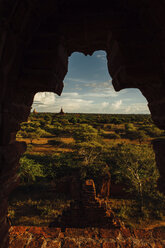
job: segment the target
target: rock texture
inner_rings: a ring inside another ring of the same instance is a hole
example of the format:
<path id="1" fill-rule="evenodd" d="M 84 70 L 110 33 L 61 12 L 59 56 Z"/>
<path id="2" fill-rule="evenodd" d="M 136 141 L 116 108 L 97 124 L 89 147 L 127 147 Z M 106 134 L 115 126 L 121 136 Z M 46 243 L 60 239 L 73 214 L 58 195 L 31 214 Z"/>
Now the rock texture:
<path id="1" fill-rule="evenodd" d="M 153 141 L 153 146 L 155 153 L 156 160 L 158 168 L 160 173 L 160 177 L 158 181 L 159 190 L 162 192 L 165 192 L 165 158 L 164 154 L 165 150 L 165 140 L 163 139 L 156 139 L 154 140 Z"/>
<path id="2" fill-rule="evenodd" d="M 111 190 L 111 174 L 110 174 L 108 165 L 107 164 L 104 168 L 104 175 L 101 176 L 98 180 L 97 184 L 98 184 L 97 188 L 96 192 L 97 190 L 97 196 L 100 198 L 109 199 Z"/>
<path id="3" fill-rule="evenodd" d="M 60 179 L 61 180 L 56 181 L 55 185 L 54 186 L 54 191 L 58 193 L 59 192 L 61 192 L 63 194 L 70 195 L 71 199 L 80 199 L 81 195 L 81 183 L 80 176 L 76 176 L 78 175 L 76 173 L 72 173 L 74 174 L 70 176 L 65 176 Z"/>
<path id="4" fill-rule="evenodd" d="M 100 199 L 96 197 L 96 192 L 95 185 L 93 180 L 86 180 L 82 188 L 81 197 L 73 202 L 72 203 L 69 208 L 65 209 L 62 214 L 62 215 L 58 217 L 55 221 L 50 224 L 51 228 L 53 226 L 59 226 L 64 228 L 69 227 L 101 227 L 103 226 L 109 228 L 114 228 L 124 227 L 123 223 L 116 217 L 112 210 L 107 208 L 106 202 L 104 199 Z"/>
<path id="5" fill-rule="evenodd" d="M 163 248 L 165 247 L 165 227 L 161 227 L 148 230 L 144 230 L 140 229 L 132 231 L 128 229 L 115 229 L 93 228 L 66 228 L 65 230 L 61 230 L 61 228 L 33 227 L 18 227 L 14 226 L 9 229 L 10 237 L 10 243 L 9 248 L 22 248 L 24 247 L 29 248 L 33 247 L 38 248 L 111 248 L 115 248 L 119 247 L 126 248 Z"/>
<path id="6" fill-rule="evenodd" d="M 60 95 L 63 87 L 63 81 L 68 69 L 68 57 L 75 51 L 90 55 L 97 50 L 105 50 L 107 53 L 107 63 L 109 72 L 112 76 L 114 88 L 118 91 L 125 88 L 138 88 L 146 98 L 154 121 L 160 128 L 165 129 L 165 85 L 164 81 L 165 75 L 165 4 L 163 0 L 117 0 L 104 0 L 100 1 L 90 0 L 46 0 L 0 0 L 0 83 L 1 87 L 0 94 L 0 182 L 1 186 L 0 201 L 0 243 L 2 248 L 7 248 L 7 231 L 8 227 L 6 223 L 7 199 L 10 192 L 18 183 L 18 178 L 16 174 L 19 164 L 19 158 L 25 149 L 25 144 L 16 142 L 15 140 L 16 132 L 19 130 L 21 121 L 26 121 L 29 114 L 35 93 L 39 91 L 52 91 Z M 164 177 L 165 171 L 164 160 L 158 158 L 163 156 L 165 147 L 164 142 L 160 142 L 158 146 L 154 146 L 156 153 L 159 170 L 162 175 L 159 181 L 159 186 L 164 192 Z M 160 152 L 156 151 L 159 145 Z"/>

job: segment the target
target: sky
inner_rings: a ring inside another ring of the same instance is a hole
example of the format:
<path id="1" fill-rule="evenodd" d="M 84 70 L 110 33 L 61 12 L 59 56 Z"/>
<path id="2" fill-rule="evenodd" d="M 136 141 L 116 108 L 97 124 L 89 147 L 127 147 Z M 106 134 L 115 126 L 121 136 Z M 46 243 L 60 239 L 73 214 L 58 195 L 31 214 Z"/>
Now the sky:
<path id="1" fill-rule="evenodd" d="M 124 89 L 119 92 L 115 92 L 112 84 L 112 80 L 108 72 L 106 54 L 104 51 L 97 51 L 91 56 L 86 56 L 81 53 L 73 53 L 69 58 L 69 63 L 68 72 L 64 80 L 64 87 L 61 97 L 55 94 L 50 92 L 40 92 L 35 95 L 32 110 L 35 108 L 37 112 L 52 112 L 56 113 L 60 111 L 61 107 L 63 108 L 64 112 L 73 113 L 90 113 L 125 114 L 149 114 L 149 112 L 146 100 L 142 94 L 138 89 Z"/>

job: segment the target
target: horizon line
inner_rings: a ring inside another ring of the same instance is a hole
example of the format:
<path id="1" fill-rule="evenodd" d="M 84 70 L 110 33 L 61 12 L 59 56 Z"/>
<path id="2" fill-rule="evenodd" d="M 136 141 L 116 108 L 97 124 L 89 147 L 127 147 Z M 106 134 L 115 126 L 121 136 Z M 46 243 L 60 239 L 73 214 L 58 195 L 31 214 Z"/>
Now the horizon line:
<path id="1" fill-rule="evenodd" d="M 152 115 L 149 113 L 96 113 L 92 112 L 94 113 L 82 112 L 64 112 L 64 114 L 96 114 L 109 115 L 107 114 L 112 115 Z M 58 114 L 61 112 L 40 112 L 36 110 L 36 113 L 40 113 L 53 114 Z M 29 112 L 32 113 L 33 113 L 33 111 Z"/>

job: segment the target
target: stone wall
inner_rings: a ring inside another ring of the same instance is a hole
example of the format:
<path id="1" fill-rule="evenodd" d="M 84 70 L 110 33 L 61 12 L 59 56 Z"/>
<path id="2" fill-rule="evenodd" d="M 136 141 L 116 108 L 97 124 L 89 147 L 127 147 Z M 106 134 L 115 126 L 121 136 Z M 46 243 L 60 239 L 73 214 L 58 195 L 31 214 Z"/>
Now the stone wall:
<path id="1" fill-rule="evenodd" d="M 68 227 L 78 227 L 76 228 L 85 227 L 101 227 L 103 226 L 107 228 L 114 228 L 124 227 L 124 224 L 116 217 L 114 213 L 111 209 L 107 207 L 107 201 L 102 198 L 102 199 L 96 197 L 96 190 L 95 186 L 94 181 L 90 179 L 91 180 L 86 180 L 83 184 L 82 189 L 80 192 L 80 196 L 76 199 L 71 204 L 68 208 L 63 211 L 62 215 L 57 217 L 54 221 L 55 222 L 50 223 L 50 227 L 57 227 L 57 226 L 65 228 Z"/>
<path id="2" fill-rule="evenodd" d="M 165 191 L 165 179 L 164 181 L 165 175 L 165 158 L 164 154 L 165 150 L 165 140 L 163 139 L 156 139 L 154 140 L 153 141 L 153 147 L 155 152 L 155 156 L 158 169 L 160 173 L 160 177 L 158 181 L 158 186 L 160 191 L 164 193 Z"/>
<path id="3" fill-rule="evenodd" d="M 16 172 L 19 165 L 19 158 L 25 150 L 25 144 L 16 142 L 15 139 L 16 133 L 19 129 L 21 121 L 26 121 L 29 114 L 34 95 L 37 91 L 51 91 L 60 95 L 63 87 L 63 80 L 67 72 L 68 58 L 72 53 L 76 51 L 91 55 L 95 50 L 105 50 L 107 53 L 108 69 L 112 77 L 115 90 L 119 90 L 130 87 L 135 87 L 141 90 L 142 94 L 146 97 L 154 121 L 161 128 L 165 129 L 165 116 L 164 112 L 165 106 L 165 17 L 164 13 L 165 7 L 164 1 L 160 0 L 145 0 L 141 1 L 137 0 L 132 1 L 128 0 L 93 1 L 81 0 L 77 1 L 73 0 L 49 0 L 45 1 L 39 0 L 0 0 L 0 83 L 1 87 L 0 94 L 0 182 L 1 186 L 0 201 L 0 242 L 2 248 L 7 248 L 7 234 L 8 226 L 6 221 L 7 203 L 7 199 L 10 192 L 17 185 L 18 179 Z M 165 175 L 164 159 L 160 159 L 164 154 L 164 142 L 160 142 L 159 145 L 154 145 L 156 153 L 156 158 L 161 175 L 158 185 L 164 185 L 164 173 Z M 160 188 L 164 191 L 164 186 Z"/>
<path id="4" fill-rule="evenodd" d="M 98 229 L 94 228 L 66 228 L 65 230 L 61 230 L 61 228 L 33 227 L 14 227 L 14 226 L 10 228 L 10 243 L 9 248 L 20 248 L 24 247 L 28 248 L 32 247 L 39 248 L 98 248 L 114 248 L 118 247 L 127 248 L 164 248 L 165 246 L 165 227 L 154 228 L 148 230 L 140 229 L 136 229 L 132 231 L 127 229 L 106 229 L 102 228 Z"/>

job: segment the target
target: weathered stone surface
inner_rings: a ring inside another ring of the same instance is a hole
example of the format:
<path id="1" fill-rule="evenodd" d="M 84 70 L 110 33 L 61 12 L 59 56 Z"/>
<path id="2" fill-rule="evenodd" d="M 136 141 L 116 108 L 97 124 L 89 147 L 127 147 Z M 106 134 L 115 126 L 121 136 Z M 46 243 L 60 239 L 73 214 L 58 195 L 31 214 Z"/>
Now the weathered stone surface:
<path id="1" fill-rule="evenodd" d="M 93 240 L 89 240 L 91 241 L 85 241 L 81 243 L 80 247 L 83 248 L 93 248 L 93 247 L 97 248 L 101 248 L 101 243 L 97 242 Z"/>
<path id="2" fill-rule="evenodd" d="M 157 241 L 159 242 L 155 242 L 155 248 L 164 248 L 165 246 L 165 242 Z"/>
<path id="3" fill-rule="evenodd" d="M 110 208 L 107 208 L 107 205 L 105 201 L 96 197 L 96 190 L 95 185 L 93 180 L 86 180 L 82 187 L 82 190 L 78 199 L 73 202 L 70 207 L 69 207 L 63 211 L 62 216 L 56 218 L 55 221 L 50 224 L 50 227 L 54 226 L 69 227 L 78 227 L 76 228 L 83 227 L 97 227 L 95 226 L 102 227 L 100 226 L 108 227 L 112 227 L 114 228 L 123 226 L 123 225 L 119 219 L 118 219 Z"/>
<path id="4" fill-rule="evenodd" d="M 115 237 L 115 239 L 119 236 L 120 230 L 118 229 L 107 229 L 101 228 L 100 231 L 100 236 L 103 238 L 110 238 L 114 239 Z"/>
<path id="5" fill-rule="evenodd" d="M 152 235 L 148 235 L 148 230 L 144 229 L 134 230 L 134 233 L 129 232 L 129 235 L 123 236 L 122 234 L 122 230 L 118 229 L 115 231 L 113 231 L 106 229 L 93 228 L 89 229 L 83 229 L 67 228 L 61 235 L 60 229 L 54 230 L 56 229 L 52 228 L 31 227 L 10 227 L 10 248 L 34 247 L 37 248 L 70 248 L 68 247 L 75 248 L 119 248 L 117 247 L 126 248 L 149 248 L 153 247 L 160 248 L 164 248 L 165 241 L 164 238 L 163 228 L 156 228 L 149 230 Z"/>
<path id="6" fill-rule="evenodd" d="M 121 234 L 124 239 L 126 239 L 132 236 L 131 230 L 127 228 L 123 228 L 119 231 L 121 231 Z"/>
<path id="7" fill-rule="evenodd" d="M 45 244 L 46 248 L 61 248 L 61 241 L 57 241 L 51 240 L 52 241 L 47 241 L 47 242 L 46 246 Z"/>
<path id="8" fill-rule="evenodd" d="M 55 187 L 55 191 L 57 192 L 61 191 L 60 192 L 64 194 L 68 194 L 70 195 L 72 199 L 80 199 L 80 191 L 81 191 L 80 187 L 81 185 L 80 180 L 80 176 L 77 176 L 76 173 L 72 173 L 74 174 L 70 176 L 63 177 L 56 183 Z"/>
<path id="9" fill-rule="evenodd" d="M 130 239 L 128 240 L 120 240 L 116 243 L 120 246 L 119 247 L 123 248 L 128 247 L 126 248 L 130 248 L 134 247 L 133 241 Z"/>
<path id="10" fill-rule="evenodd" d="M 54 238 L 58 238 L 61 232 L 61 229 L 59 228 L 55 228 L 39 227 L 31 227 L 27 230 L 29 231 L 27 232 L 34 233 L 34 235 L 39 235 L 39 236 L 41 235 L 45 237 L 43 238 L 48 238 L 53 236 Z"/>
<path id="11" fill-rule="evenodd" d="M 88 238 L 93 238 L 97 239 L 99 235 L 99 231 L 96 229 L 93 230 L 93 228 L 66 228 L 65 231 L 65 236 L 69 237 L 73 237 L 74 235 L 75 239 L 77 237 L 83 236 L 81 237 Z"/>
<path id="12" fill-rule="evenodd" d="M 31 240 L 33 241 L 28 242 L 28 244 L 26 244 L 26 246 L 27 248 L 36 247 L 41 247 L 45 244 L 44 243 L 46 244 L 47 243 L 43 241 L 45 240 L 41 237 L 35 237 Z"/>
<path id="13" fill-rule="evenodd" d="M 145 232 L 142 230 L 134 230 L 134 234 L 137 239 L 143 239 L 144 240 L 153 238 L 152 237 L 152 230 L 145 230 Z"/>
<path id="14" fill-rule="evenodd" d="M 158 179 L 158 183 L 159 189 L 161 192 L 165 192 L 165 179 L 164 181 L 165 175 L 165 165 L 164 167 L 165 161 L 165 155 L 164 157 L 165 149 L 165 139 L 157 139 L 153 140 L 153 146 L 155 153 L 156 160 L 158 169 L 159 169 L 160 174 L 160 178 Z"/>
<path id="15" fill-rule="evenodd" d="M 102 246 L 104 248 L 116 248 L 117 247 L 117 243 L 115 241 L 111 241 L 107 242 L 109 241 L 105 241 Z"/>
<path id="16" fill-rule="evenodd" d="M 108 199 L 110 196 L 111 180 L 111 175 L 109 171 L 109 167 L 106 165 L 104 168 L 104 175 L 103 175 L 99 178 L 97 183 L 97 187 L 96 192 L 97 190 L 97 196 L 101 198 Z"/>
<path id="17" fill-rule="evenodd" d="M 165 226 L 160 227 L 162 226 L 158 227 L 155 227 L 152 232 L 153 237 L 157 239 L 164 240 L 165 242 Z"/>
<path id="18" fill-rule="evenodd" d="M 112 183 L 111 182 L 110 192 L 110 196 L 115 198 L 115 197 L 119 198 L 117 197 L 126 197 L 131 196 L 124 190 L 127 186 L 122 183 L 116 183 L 118 184 Z"/>
<path id="19" fill-rule="evenodd" d="M 78 243 L 77 244 L 75 240 L 71 239 L 65 239 L 64 244 L 63 243 L 62 248 L 79 248 L 79 244 Z"/>
<path id="20" fill-rule="evenodd" d="M 39 91 L 52 91 L 60 95 L 63 88 L 63 81 L 68 69 L 68 57 L 75 51 L 90 55 L 97 50 L 105 50 L 107 53 L 108 69 L 112 77 L 112 83 L 117 91 L 129 87 L 134 88 L 138 88 L 147 99 L 149 108 L 154 121 L 160 128 L 165 129 L 165 85 L 164 81 L 165 73 L 165 33 L 164 29 L 165 25 L 165 17 L 164 13 L 165 7 L 163 0 L 140 1 L 136 0 L 132 1 L 114 0 L 107 1 L 83 0 L 75 1 L 71 0 L 55 1 L 51 0 L 45 1 L 32 0 L 12 1 L 0 0 L 0 29 L 1 33 L 0 46 L 0 83 L 1 87 L 0 94 L 0 165 L 1 169 L 0 181 L 2 185 L 5 184 L 3 191 L 0 195 L 0 202 L 3 202 L 2 197 L 7 199 L 9 193 L 16 185 L 15 181 L 16 177 L 12 173 L 16 174 L 16 170 L 20 153 L 19 151 L 15 151 L 14 145 L 16 132 L 19 130 L 21 121 L 25 121 L 30 113 L 30 109 L 35 93 Z M 156 153 L 156 159 L 160 173 L 159 186 L 160 190 L 165 193 L 165 185 L 164 154 L 165 146 L 162 141 L 158 146 L 155 142 L 154 148 Z M 10 156 L 7 156 L 7 162 L 4 156 L 4 150 L 10 143 Z M 6 245 L 5 235 L 3 245 Z M 11 186 L 7 191 L 7 185 Z M 6 218 L 4 213 L 2 219 Z M 10 168 L 14 167 L 15 171 Z"/>

